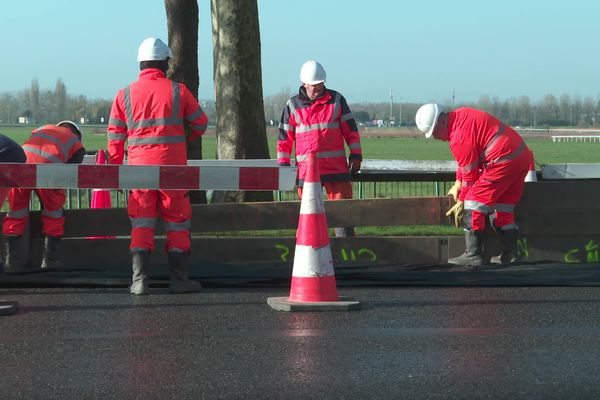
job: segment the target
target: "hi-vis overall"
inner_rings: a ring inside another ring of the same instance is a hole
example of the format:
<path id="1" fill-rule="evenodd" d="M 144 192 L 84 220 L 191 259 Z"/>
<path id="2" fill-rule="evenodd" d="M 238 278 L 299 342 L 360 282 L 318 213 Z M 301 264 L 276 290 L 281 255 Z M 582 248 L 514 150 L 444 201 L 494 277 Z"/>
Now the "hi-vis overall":
<path id="1" fill-rule="evenodd" d="M 119 91 L 113 104 L 108 126 L 108 151 L 110 164 L 122 164 L 124 157 L 124 143 L 127 142 L 128 165 L 187 165 L 186 140 L 191 141 L 206 132 L 207 117 L 192 94 L 185 85 L 167 79 L 164 73 L 157 69 L 150 68 L 142 70 L 137 81 Z M 128 212 L 132 226 L 130 251 L 154 250 L 154 227 L 159 217 L 163 220 L 167 236 L 166 251 L 171 252 L 181 252 L 188 253 L 190 249 L 190 235 L 191 209 L 187 190 L 131 190 L 128 203 Z M 186 138 L 184 124 L 190 128 L 191 134 Z"/>
<path id="2" fill-rule="evenodd" d="M 486 216 L 491 215 L 495 229 L 506 230 L 517 229 L 513 211 L 521 197 L 525 179 L 532 161 L 531 152 L 519 134 L 489 114 L 473 109 L 464 107 L 448 113 L 448 131 L 450 135 L 450 149 L 458 164 L 457 177 L 462 183 L 459 199 L 464 201 L 465 215 L 465 229 L 477 231 L 485 230 Z"/>

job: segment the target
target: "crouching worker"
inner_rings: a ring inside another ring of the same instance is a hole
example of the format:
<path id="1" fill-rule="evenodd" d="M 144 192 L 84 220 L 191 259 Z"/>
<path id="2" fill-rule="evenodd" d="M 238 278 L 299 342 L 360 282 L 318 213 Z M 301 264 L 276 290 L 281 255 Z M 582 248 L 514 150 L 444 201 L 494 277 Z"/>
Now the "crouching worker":
<path id="1" fill-rule="evenodd" d="M 26 163 L 26 156 L 21 146 L 17 143 L 8 137 L 4 135 L 0 134 L 0 162 L 5 163 Z M 2 207 L 10 189 L 11 188 L 6 188 L 0 187 L 0 207 Z"/>
<path id="2" fill-rule="evenodd" d="M 26 158 L 25 153 L 20 145 L 8 137 L 0 134 L 0 162 L 5 163 L 26 163 Z M 0 207 L 2 207 L 7 196 L 11 188 L 5 187 L 0 187 Z"/>
<path id="3" fill-rule="evenodd" d="M 42 205 L 41 218 L 44 239 L 43 256 L 40 268 L 59 268 L 61 264 L 57 256 L 57 246 L 64 233 L 64 212 L 63 208 L 66 198 L 66 189 L 48 189 L 12 188 L 8 194 L 9 210 L 3 221 L 3 233 L 6 238 L 6 249 L 5 272 L 10 273 L 24 272 L 27 262 L 27 254 L 21 254 L 20 249 L 24 248 L 23 237 L 29 218 L 29 207 L 31 191 L 35 191 Z M 85 150 L 81 142 L 81 130 L 73 121 L 63 121 L 55 125 L 46 125 L 36 129 L 22 147 L 25 153 L 27 163 L 81 163 L 85 154 Z"/>
<path id="4" fill-rule="evenodd" d="M 475 266 L 484 264 L 483 253 L 484 230 L 489 215 L 492 227 L 500 236 L 502 244 L 501 255 L 492 258 L 491 262 L 504 263 L 516 261 L 516 246 L 518 226 L 515 221 L 514 208 L 520 200 L 524 183 L 532 158 L 531 152 L 518 133 L 491 115 L 475 109 L 464 107 L 445 113 L 439 105 L 431 103 L 421 106 L 416 114 L 416 126 L 428 138 L 433 137 L 438 140 L 449 141 L 449 147 L 458 165 L 455 185 L 449 193 L 454 197 L 456 203 L 446 215 L 454 215 L 457 227 L 462 219 L 465 232 L 466 250 L 461 256 L 449 259 L 448 263 L 469 266 Z"/>
<path id="5" fill-rule="evenodd" d="M 184 84 L 169 80 L 166 76 L 172 52 L 159 38 L 147 38 L 139 46 L 137 59 L 140 63 L 139 79 L 118 92 L 112 106 L 107 132 L 109 164 L 122 164 L 124 157 L 124 147 L 127 140 L 128 165 L 187 165 L 186 140 L 194 140 L 206 131 L 207 117 L 195 97 Z M 201 285 L 189 279 L 187 261 L 190 250 L 191 207 L 188 192 L 184 190 L 131 190 L 128 201 L 128 212 L 132 227 L 130 247 L 133 273 L 130 293 L 138 295 L 148 294 L 149 288 L 149 272 L 150 254 L 154 249 L 154 230 L 158 217 L 163 220 L 167 238 L 166 245 L 170 271 L 170 284 L 169 289 L 171 293 L 184 293 L 201 291 Z M 190 134 L 186 137 L 185 126 L 189 128 Z"/>

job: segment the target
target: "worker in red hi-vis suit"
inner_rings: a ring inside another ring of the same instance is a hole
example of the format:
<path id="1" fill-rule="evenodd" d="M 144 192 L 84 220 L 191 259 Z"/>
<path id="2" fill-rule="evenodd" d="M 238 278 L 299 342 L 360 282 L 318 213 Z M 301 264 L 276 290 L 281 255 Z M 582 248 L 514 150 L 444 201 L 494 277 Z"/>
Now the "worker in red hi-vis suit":
<path id="1" fill-rule="evenodd" d="M 289 99 L 283 111 L 280 123 L 277 144 L 277 161 L 279 165 L 290 165 L 292 149 L 295 145 L 295 158 L 298 165 L 298 195 L 302 198 L 302 188 L 306 172 L 306 161 L 309 150 L 316 149 L 321 181 L 327 191 L 328 200 L 352 199 L 352 188 L 350 172 L 359 172 L 362 161 L 362 151 L 360 137 L 355 120 L 345 99 L 340 93 L 325 87 L 326 73 L 321 64 L 313 60 L 309 60 L 302 65 L 300 72 L 301 85 L 298 94 Z M 354 230 L 351 226 L 344 228 L 335 228 L 335 236 L 355 236 Z M 345 143 L 349 149 L 349 156 L 346 157 Z"/>
<path id="2" fill-rule="evenodd" d="M 493 229 L 501 236 L 502 250 L 500 256 L 492 258 L 492 262 L 505 263 L 516 261 L 516 246 L 518 226 L 515 221 L 514 208 L 520 200 L 524 184 L 524 179 L 528 172 L 532 159 L 531 152 L 519 134 L 493 116 L 482 111 L 465 107 L 446 112 L 437 104 L 432 103 L 421 106 L 416 114 L 416 125 L 426 136 L 449 142 L 450 149 L 458 165 L 455 184 L 449 193 L 455 198 L 456 204 L 448 211 L 447 215 L 453 215 L 457 225 L 463 219 L 466 243 L 466 251 L 461 256 L 449 259 L 448 263 L 463 265 L 480 265 L 484 264 L 483 253 L 483 241 L 486 218 L 489 214 Z"/>
<path id="3" fill-rule="evenodd" d="M 26 256 L 19 252 L 29 217 L 29 205 L 31 192 L 35 191 L 42 205 L 41 218 L 44 241 L 44 250 L 41 268 L 58 268 L 61 264 L 57 256 L 57 246 L 64 233 L 64 212 L 63 207 L 66 200 L 66 191 L 62 189 L 46 189 L 12 188 L 8 194 L 9 210 L 3 221 L 3 234 L 7 237 L 6 248 L 5 273 L 21 272 L 26 263 Z M 85 155 L 85 150 L 81 142 L 81 131 L 78 125 L 71 121 L 63 121 L 55 125 L 46 125 L 36 129 L 22 147 L 27 158 L 27 163 L 81 163 Z"/>
<path id="4" fill-rule="evenodd" d="M 127 143 L 128 165 L 187 165 L 186 140 L 194 140 L 206 131 L 207 119 L 197 100 L 185 85 L 165 78 L 172 55 L 170 48 L 159 39 L 150 37 L 144 40 L 139 47 L 137 60 L 140 64 L 139 79 L 118 92 L 112 106 L 108 127 L 108 142 L 109 164 L 119 164 L 123 162 L 125 140 Z M 130 250 L 132 254 L 133 277 L 129 292 L 139 295 L 147 294 L 149 283 L 149 257 L 154 248 L 154 226 L 159 217 L 163 220 L 167 237 L 166 250 L 168 254 L 171 279 L 170 288 L 171 293 L 183 293 L 200 291 L 201 285 L 188 279 L 187 260 L 190 250 L 191 208 L 187 190 L 131 190 L 128 202 L 128 212 L 132 226 Z M 189 137 L 185 131 L 186 125 L 189 129 Z"/>

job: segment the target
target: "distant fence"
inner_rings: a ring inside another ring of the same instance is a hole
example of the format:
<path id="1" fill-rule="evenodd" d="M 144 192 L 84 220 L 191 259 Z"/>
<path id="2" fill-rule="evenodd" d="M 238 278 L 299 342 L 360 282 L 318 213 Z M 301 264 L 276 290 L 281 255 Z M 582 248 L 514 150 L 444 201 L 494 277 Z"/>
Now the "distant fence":
<path id="1" fill-rule="evenodd" d="M 551 136 L 552 142 L 600 142 L 600 136 L 594 135 L 554 135 L 556 136 Z"/>

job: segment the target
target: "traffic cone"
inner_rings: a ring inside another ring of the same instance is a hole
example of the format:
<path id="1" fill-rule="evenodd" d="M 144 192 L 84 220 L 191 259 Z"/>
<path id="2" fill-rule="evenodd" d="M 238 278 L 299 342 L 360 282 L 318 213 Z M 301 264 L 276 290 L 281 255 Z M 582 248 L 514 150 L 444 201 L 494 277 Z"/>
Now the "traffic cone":
<path id="1" fill-rule="evenodd" d="M 110 191 L 105 189 L 92 189 L 92 196 L 90 204 L 90 208 L 94 209 L 103 208 L 112 208 L 111 202 Z M 103 165 L 107 163 L 105 153 L 103 149 L 99 149 L 96 155 L 96 164 Z M 97 236 L 93 237 L 89 237 L 86 239 L 93 239 L 116 238 L 113 236 Z"/>
<path id="2" fill-rule="evenodd" d="M 530 150 L 531 156 L 531 161 L 530 163 L 529 170 L 524 180 L 526 182 L 537 182 L 537 175 L 535 167 L 535 161 L 533 151 Z"/>
<path id="3" fill-rule="evenodd" d="M 307 159 L 307 171 L 304 183 L 297 234 L 290 293 L 288 298 L 278 297 L 268 298 L 267 303 L 273 308 L 280 311 L 325 311 L 350 310 L 359 308 L 360 302 L 340 298 L 337 291 L 330 244 L 319 171 L 315 152 L 310 152 Z"/>

